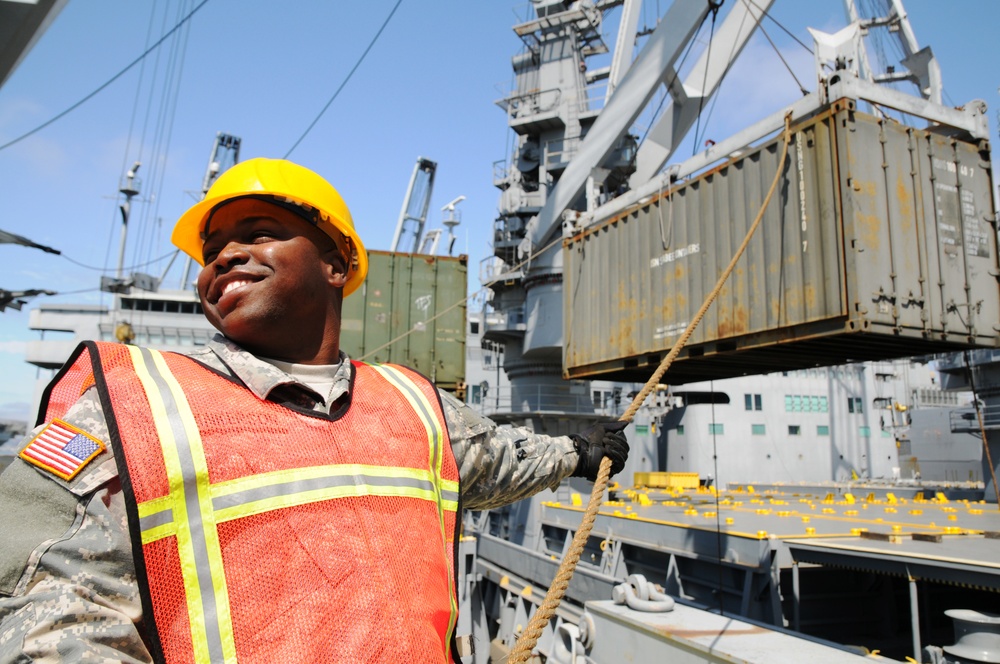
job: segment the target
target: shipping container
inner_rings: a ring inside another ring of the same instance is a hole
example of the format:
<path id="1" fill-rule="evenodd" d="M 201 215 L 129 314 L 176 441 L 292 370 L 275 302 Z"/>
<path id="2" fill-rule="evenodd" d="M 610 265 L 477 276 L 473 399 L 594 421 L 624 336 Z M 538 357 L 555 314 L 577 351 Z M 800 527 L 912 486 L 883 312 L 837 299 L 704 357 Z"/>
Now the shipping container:
<path id="1" fill-rule="evenodd" d="M 988 143 L 970 141 L 877 118 L 858 111 L 854 101 L 844 99 L 795 126 L 779 183 L 760 225 L 724 288 L 662 382 L 677 383 L 877 359 L 998 346 L 998 259 Z M 596 224 L 564 241 L 564 375 L 570 378 L 595 377 L 634 381 L 647 379 L 683 332 L 731 260 L 760 209 L 780 161 L 782 141 L 780 136 L 688 181 L 682 182 L 602 223 Z"/>
<path id="2" fill-rule="evenodd" d="M 454 392 L 464 385 L 465 366 L 467 258 L 369 251 L 369 272 L 363 287 L 344 300 L 340 345 L 351 358 L 374 362 L 390 362 L 410 367 L 426 375 L 440 387 Z"/>

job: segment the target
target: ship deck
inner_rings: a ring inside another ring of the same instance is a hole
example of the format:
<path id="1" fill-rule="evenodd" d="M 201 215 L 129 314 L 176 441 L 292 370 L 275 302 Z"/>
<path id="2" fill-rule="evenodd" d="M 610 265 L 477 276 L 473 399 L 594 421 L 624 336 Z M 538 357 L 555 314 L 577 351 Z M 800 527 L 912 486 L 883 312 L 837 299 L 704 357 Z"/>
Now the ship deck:
<path id="1" fill-rule="evenodd" d="M 1000 588 L 1000 507 L 978 500 L 946 498 L 946 491 L 914 491 L 912 487 L 901 488 L 831 485 L 819 487 L 773 487 L 761 492 L 748 485 L 735 490 L 619 488 L 601 506 L 591 535 L 692 558 L 723 561 L 731 566 L 764 570 L 773 566 L 787 569 L 799 563 L 819 564 L 964 585 L 997 592 Z M 543 523 L 572 531 L 578 526 L 586 498 L 574 493 L 568 505 L 564 502 L 544 502 Z"/>

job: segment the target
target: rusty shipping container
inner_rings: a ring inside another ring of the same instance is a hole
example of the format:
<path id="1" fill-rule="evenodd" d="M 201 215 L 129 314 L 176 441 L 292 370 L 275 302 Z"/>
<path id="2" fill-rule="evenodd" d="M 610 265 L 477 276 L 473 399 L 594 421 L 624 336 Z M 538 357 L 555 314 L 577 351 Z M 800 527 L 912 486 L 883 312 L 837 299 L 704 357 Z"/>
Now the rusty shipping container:
<path id="1" fill-rule="evenodd" d="M 998 257 L 988 146 L 878 119 L 856 110 L 853 100 L 841 100 L 794 128 L 783 174 L 759 228 L 719 296 L 663 380 L 674 383 L 964 349 L 998 346 Z M 781 158 L 781 136 L 564 241 L 564 375 L 645 381 L 681 335 L 732 258 L 760 208 Z"/>
<path id="2" fill-rule="evenodd" d="M 440 387 L 454 392 L 464 384 L 467 277 L 467 258 L 398 253 L 382 251 L 369 251 L 369 274 L 362 288 L 344 300 L 340 345 L 350 357 L 371 362 L 391 362 L 410 367 L 429 377 Z"/>

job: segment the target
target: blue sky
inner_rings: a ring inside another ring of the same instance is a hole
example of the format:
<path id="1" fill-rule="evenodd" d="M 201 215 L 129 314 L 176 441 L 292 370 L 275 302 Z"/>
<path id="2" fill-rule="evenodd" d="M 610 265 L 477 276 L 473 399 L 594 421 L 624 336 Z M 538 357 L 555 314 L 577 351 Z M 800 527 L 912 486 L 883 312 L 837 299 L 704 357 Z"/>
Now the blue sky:
<path id="1" fill-rule="evenodd" d="M 322 173 L 343 193 L 368 248 L 389 249 L 410 173 L 418 155 L 439 162 L 428 226 L 440 226 L 441 206 L 464 194 L 456 252 L 470 254 L 470 286 L 478 288 L 478 262 L 486 256 L 499 192 L 492 185 L 492 162 L 506 158 L 510 142 L 504 113 L 494 104 L 511 86 L 510 58 L 521 46 L 510 27 L 526 14 L 526 3 L 501 0 L 419 2 L 404 0 L 363 64 L 291 158 Z M 395 0 L 359 2 L 235 0 L 210 0 L 192 19 L 177 83 L 178 96 L 164 163 L 143 165 L 144 194 L 159 193 L 134 209 L 128 265 L 169 253 L 169 229 L 198 191 L 215 133 L 221 131 L 242 137 L 242 157 L 285 155 L 337 88 L 394 6 Z M 158 99 L 149 97 L 150 81 L 164 79 L 169 52 L 163 48 L 159 61 L 149 57 L 141 76 L 138 66 L 70 115 L 0 153 L 0 228 L 57 248 L 78 262 L 114 268 L 120 228 L 116 210 L 118 181 L 132 162 L 152 155 Z M 72 0 L 0 91 L 0 145 L 20 135 L 81 99 L 135 58 L 192 3 L 139 2 L 123 0 Z M 962 0 L 947 5 L 929 0 L 905 2 L 919 42 L 931 45 L 941 64 L 947 102 L 959 105 L 973 98 L 986 99 L 993 132 L 1000 102 L 1000 48 L 994 32 L 1000 18 L 1000 1 Z M 753 41 L 724 84 L 705 136 L 719 139 L 797 98 L 797 88 L 766 42 Z M 13 245 L 0 245 L 0 289 L 43 288 L 63 292 L 96 287 L 101 273 L 79 267 L 64 258 Z M 0 417 L 27 417 L 37 371 L 23 362 L 24 343 L 38 337 L 27 329 L 29 308 L 0 314 Z M 840 0 L 777 0 L 772 13 L 807 44 L 806 25 L 832 32 L 845 24 Z M 803 82 L 813 89 L 812 57 L 774 26 L 767 29 Z M 99 292 L 43 300 L 102 302 Z M 146 269 L 158 275 L 164 262 Z M 176 268 L 167 285 L 180 279 Z"/>

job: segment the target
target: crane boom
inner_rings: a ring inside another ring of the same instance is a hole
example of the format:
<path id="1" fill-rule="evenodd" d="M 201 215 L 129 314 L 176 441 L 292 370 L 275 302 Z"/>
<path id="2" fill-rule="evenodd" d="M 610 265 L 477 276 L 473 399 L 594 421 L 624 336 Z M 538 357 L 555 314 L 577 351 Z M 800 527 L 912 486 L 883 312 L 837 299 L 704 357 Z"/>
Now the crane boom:
<path id="1" fill-rule="evenodd" d="M 400 214 L 391 249 L 392 252 L 416 253 L 420 245 L 432 193 L 437 163 L 422 157 L 418 157 L 409 184 Z"/>

